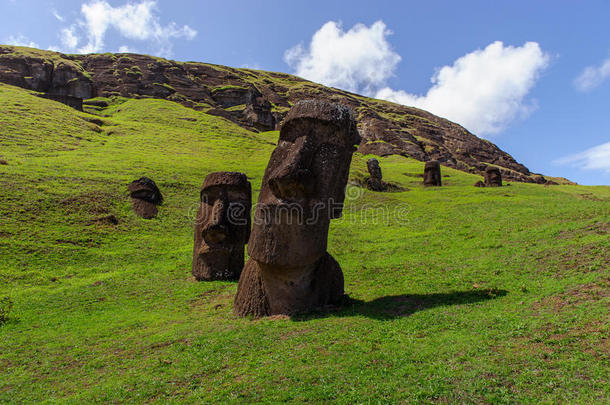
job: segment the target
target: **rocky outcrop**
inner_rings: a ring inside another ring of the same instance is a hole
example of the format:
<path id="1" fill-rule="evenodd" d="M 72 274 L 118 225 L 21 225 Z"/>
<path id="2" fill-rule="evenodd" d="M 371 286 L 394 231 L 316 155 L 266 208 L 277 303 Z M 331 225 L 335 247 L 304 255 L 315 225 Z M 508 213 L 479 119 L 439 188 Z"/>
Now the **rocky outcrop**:
<path id="1" fill-rule="evenodd" d="M 354 112 L 362 140 L 358 150 L 364 154 L 408 156 L 421 161 L 437 160 L 444 166 L 482 175 L 489 164 L 498 167 L 504 180 L 545 183 L 545 177 L 530 173 L 528 169 L 492 143 L 477 137 L 459 125 L 425 111 L 384 101 L 372 99 L 344 91 L 319 85 L 288 74 L 233 68 L 202 63 L 171 61 L 151 56 L 131 54 L 106 54 L 68 55 L 22 47 L 0 46 L 0 82 L 6 83 L 45 93 L 83 98 L 119 96 L 137 98 L 164 98 L 206 113 L 221 116 L 251 130 L 264 131 L 277 129 L 291 106 L 304 99 L 316 99 L 346 105 Z"/>

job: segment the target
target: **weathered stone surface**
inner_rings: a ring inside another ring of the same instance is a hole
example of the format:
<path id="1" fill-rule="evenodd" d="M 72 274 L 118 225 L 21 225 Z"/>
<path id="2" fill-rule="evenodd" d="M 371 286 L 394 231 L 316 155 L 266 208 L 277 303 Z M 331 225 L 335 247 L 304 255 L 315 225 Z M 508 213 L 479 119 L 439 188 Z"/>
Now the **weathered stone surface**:
<path id="1" fill-rule="evenodd" d="M 372 158 L 367 161 L 367 167 L 369 174 L 369 178 L 367 178 L 366 183 L 367 188 L 373 191 L 385 191 L 387 187 L 385 183 L 382 180 L 382 172 L 379 163 L 377 159 Z"/>
<path id="2" fill-rule="evenodd" d="M 502 187 L 502 176 L 498 167 L 488 166 L 485 171 L 484 180 L 485 178 L 485 183 L 486 187 Z"/>
<path id="3" fill-rule="evenodd" d="M 146 177 L 142 177 L 139 179 L 134 181 L 128 185 L 128 188 L 130 195 L 134 212 L 139 216 L 145 219 L 150 219 L 156 217 L 158 210 L 157 206 L 163 203 L 163 196 L 153 180 Z"/>
<path id="4" fill-rule="evenodd" d="M 137 54 L 107 54 L 69 55 L 35 50 L 34 56 L 24 48 L 0 46 L 0 81 L 29 89 L 83 98 L 102 96 L 147 97 L 165 98 L 195 109 L 224 117 L 248 129 L 259 131 L 274 130 L 285 117 L 289 107 L 300 100 L 313 98 L 345 105 L 357 113 L 357 120 L 362 140 L 358 150 L 364 154 L 409 156 L 421 161 L 438 160 L 445 166 L 482 175 L 487 165 L 501 167 L 502 176 L 507 180 L 544 183 L 543 176 L 535 176 L 525 167 L 490 142 L 478 138 L 459 125 L 419 109 L 367 98 L 341 90 L 322 86 L 287 74 L 266 72 L 189 62 L 183 63 Z"/>
<path id="5" fill-rule="evenodd" d="M 426 186 L 442 186 L 440 163 L 435 160 L 433 161 L 429 161 L 425 163 L 423 184 Z"/>
<path id="6" fill-rule="evenodd" d="M 241 316 L 251 315 L 256 317 L 279 314 L 289 315 L 339 303 L 343 296 L 343 276 L 339 265 L 326 251 L 330 220 L 341 215 L 352 154 L 360 140 L 352 113 L 347 107 L 325 102 L 308 100 L 297 103 L 289 112 L 281 127 L 278 145 L 272 154 L 263 178 L 259 197 L 254 216 L 255 220 L 248 246 L 249 259 L 241 275 L 235 300 L 235 313 Z"/>
<path id="7" fill-rule="evenodd" d="M 250 215 L 251 209 L 251 186 L 245 174 L 236 172 L 216 172 L 207 175 L 202 186 L 200 196 L 200 206 L 198 211 L 195 225 L 192 273 L 197 280 L 229 280 L 238 279 L 244 265 L 244 246 L 249 238 L 251 221 Z"/>
<path id="8" fill-rule="evenodd" d="M 485 183 L 482 181 L 481 180 L 477 181 L 474 185 L 474 187 L 485 187 Z"/>

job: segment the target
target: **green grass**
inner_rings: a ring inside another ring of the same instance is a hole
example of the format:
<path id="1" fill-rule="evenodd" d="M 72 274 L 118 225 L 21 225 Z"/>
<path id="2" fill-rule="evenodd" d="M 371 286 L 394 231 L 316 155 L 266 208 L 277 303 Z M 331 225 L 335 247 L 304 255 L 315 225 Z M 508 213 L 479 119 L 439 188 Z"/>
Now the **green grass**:
<path id="1" fill-rule="evenodd" d="M 14 304 L 7 320 L 0 325 L 0 403 L 167 403 L 308 401 L 312 402 L 601 403 L 610 401 L 608 353 L 610 187 L 546 186 L 514 183 L 502 188 L 473 188 L 479 177 L 443 167 L 443 188 L 422 188 L 423 163 L 397 156 L 379 159 L 386 180 L 409 190 L 397 193 L 376 193 L 350 186 L 344 216 L 330 225 L 329 250 L 343 267 L 349 303 L 341 310 L 286 319 L 243 320 L 231 314 L 235 282 L 196 282 L 191 278 L 192 220 L 203 178 L 211 171 L 238 170 L 250 176 L 256 199 L 262 176 L 278 132 L 255 134 L 224 120 L 162 100 L 125 100 L 86 114 L 10 86 L 0 85 L 0 158 L 9 164 L 0 166 L 0 297 L 8 296 Z M 132 214 L 125 185 L 144 174 L 154 179 L 166 197 L 157 219 L 146 221 Z M 350 178 L 364 177 L 367 156 L 355 154 Z M 114 214 L 119 225 L 110 225 L 99 219 Z"/>

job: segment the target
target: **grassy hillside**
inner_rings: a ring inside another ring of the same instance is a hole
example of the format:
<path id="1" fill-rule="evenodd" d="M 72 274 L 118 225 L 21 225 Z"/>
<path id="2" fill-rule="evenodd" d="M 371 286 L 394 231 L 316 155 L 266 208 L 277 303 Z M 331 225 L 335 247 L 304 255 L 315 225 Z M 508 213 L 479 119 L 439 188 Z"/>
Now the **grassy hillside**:
<path id="1" fill-rule="evenodd" d="M 342 266 L 349 303 L 340 310 L 294 318 L 238 319 L 231 313 L 235 282 L 195 282 L 190 275 L 192 248 L 192 221 L 201 183 L 209 171 L 239 170 L 251 177 L 255 198 L 278 132 L 255 134 L 224 120 L 167 101 L 114 99 L 111 106 L 84 114 L 17 88 L 0 84 L 0 158 L 6 162 L 0 167 L 0 298 L 8 295 L 14 304 L 8 320 L 0 325 L 0 403 L 190 402 L 315 401 L 366 402 L 370 401 L 507 403 L 522 402 L 600 403 L 610 401 L 609 377 L 610 187 L 552 186 L 518 183 L 496 189 L 471 187 L 480 177 L 443 167 L 445 187 L 425 190 L 420 184 L 424 163 L 397 156 L 379 159 L 386 179 L 409 190 L 397 193 L 377 193 L 350 186 L 344 218 L 332 222 L 328 248 Z M 157 219 L 146 221 L 132 214 L 125 185 L 143 174 L 154 179 L 166 197 Z M 350 176 L 355 183 L 364 177 L 366 157 L 356 153 Z M 111 214 L 120 221 L 115 226 L 107 219 Z"/>

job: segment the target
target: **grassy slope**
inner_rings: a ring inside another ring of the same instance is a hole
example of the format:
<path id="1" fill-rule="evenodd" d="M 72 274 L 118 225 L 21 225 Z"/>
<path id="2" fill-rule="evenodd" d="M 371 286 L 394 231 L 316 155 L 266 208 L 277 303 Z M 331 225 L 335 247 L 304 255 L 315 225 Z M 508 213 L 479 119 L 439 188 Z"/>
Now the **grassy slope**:
<path id="1" fill-rule="evenodd" d="M 427 190 L 419 185 L 423 163 L 397 156 L 379 159 L 386 178 L 410 190 L 402 193 L 373 193 L 351 186 L 344 217 L 332 223 L 328 249 L 342 265 L 351 302 L 341 311 L 292 319 L 242 320 L 231 315 L 235 282 L 196 283 L 189 277 L 192 245 L 191 220 L 202 180 L 210 170 L 240 170 L 250 175 L 256 192 L 278 132 L 253 134 L 220 118 L 203 114 L 164 100 L 133 100 L 104 109 L 101 124 L 93 116 L 0 84 L 0 157 L 10 164 L 0 166 L 0 296 L 9 295 L 15 304 L 10 320 L 0 327 L 0 402 L 93 402 L 306 400 L 356 402 L 376 399 L 435 402 L 609 402 L 608 323 L 610 187 L 544 186 L 516 183 L 500 189 L 473 188 L 478 177 L 443 167 L 445 187 Z M 155 179 L 167 199 L 156 220 L 141 220 L 131 213 L 125 185 L 143 174 Z M 352 180 L 364 177 L 366 158 L 357 154 L 352 165 Z M 92 220 L 112 214 L 121 221 L 115 226 Z"/>

